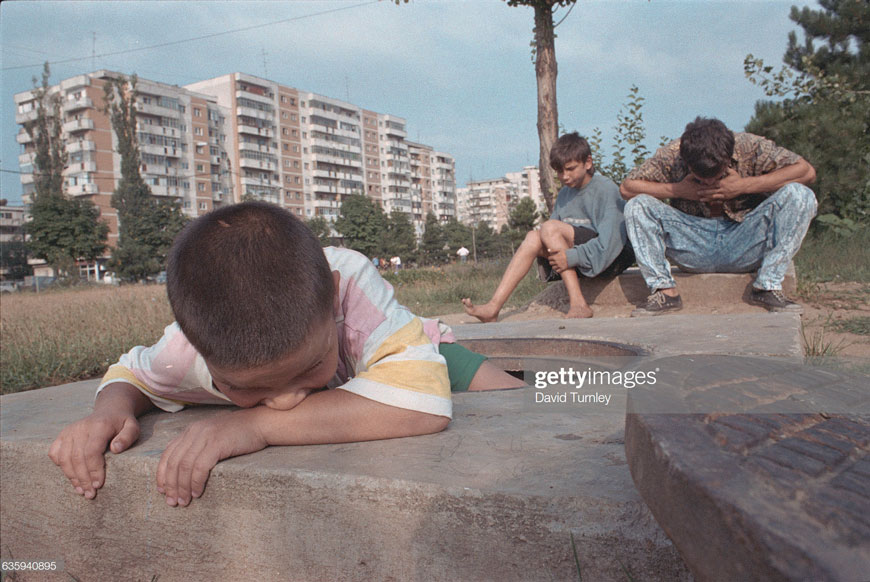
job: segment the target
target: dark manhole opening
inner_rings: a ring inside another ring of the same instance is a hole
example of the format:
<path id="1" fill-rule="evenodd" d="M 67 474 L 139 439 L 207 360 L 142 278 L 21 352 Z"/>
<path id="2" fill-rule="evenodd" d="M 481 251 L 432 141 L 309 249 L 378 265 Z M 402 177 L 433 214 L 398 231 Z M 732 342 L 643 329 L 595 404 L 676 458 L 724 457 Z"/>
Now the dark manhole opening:
<path id="1" fill-rule="evenodd" d="M 639 347 L 607 341 L 546 338 L 487 338 L 485 339 L 467 339 L 459 342 L 464 347 L 487 356 L 489 361 L 516 377 L 523 379 L 527 370 L 559 365 L 563 366 L 578 365 L 606 368 L 621 367 L 646 354 L 646 350 Z"/>

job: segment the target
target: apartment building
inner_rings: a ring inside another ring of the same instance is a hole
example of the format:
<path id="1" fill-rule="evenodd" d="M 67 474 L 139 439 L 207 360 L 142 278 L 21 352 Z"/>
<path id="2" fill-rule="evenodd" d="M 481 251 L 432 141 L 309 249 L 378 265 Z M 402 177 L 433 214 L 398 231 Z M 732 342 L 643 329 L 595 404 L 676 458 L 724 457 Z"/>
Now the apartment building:
<path id="1" fill-rule="evenodd" d="M 507 223 L 511 212 L 521 198 L 531 198 L 540 212 L 546 213 L 547 209 L 546 203 L 541 193 L 538 169 L 536 166 L 525 166 L 521 172 L 508 173 L 502 177 L 489 180 L 468 182 L 467 187 L 456 189 L 456 214 L 460 222 L 471 224 L 487 223 L 492 228 L 497 231 Z"/>
<path id="2" fill-rule="evenodd" d="M 519 198 L 517 185 L 504 177 L 494 179 L 469 182 L 466 187 L 457 189 L 457 204 L 460 222 L 471 225 L 488 224 L 492 229 L 497 231 L 508 222 L 510 212 L 517 203 Z"/>
<path id="3" fill-rule="evenodd" d="M 227 114 L 212 97 L 174 86 L 139 78 L 137 85 L 137 133 L 141 157 L 140 173 L 155 196 L 178 199 L 185 213 L 194 216 L 207 212 L 228 198 L 230 162 L 225 145 L 224 125 Z M 120 178 L 120 155 L 115 151 L 117 143 L 108 115 L 104 111 L 104 86 L 111 79 L 121 77 L 120 73 L 101 70 L 66 79 L 48 89 L 50 94 L 59 94 L 68 165 L 64 174 L 67 195 L 90 199 L 99 208 L 102 218 L 110 225 L 109 244 L 115 245 L 118 235 L 117 213 L 111 206 L 111 196 Z M 19 132 L 16 138 L 24 152 L 19 156 L 23 201 L 29 204 L 34 191 L 33 174 L 34 144 L 25 127 L 36 119 L 36 104 L 33 90 L 14 95 Z"/>
<path id="4" fill-rule="evenodd" d="M 411 171 L 412 206 L 415 213 L 415 220 L 421 220 L 425 222 L 426 215 L 431 212 L 443 223 L 456 216 L 455 205 L 455 161 L 453 157 L 446 153 L 436 151 L 430 146 L 408 141 Z"/>
<path id="5" fill-rule="evenodd" d="M 452 156 L 437 153 L 429 146 L 407 142 L 406 119 L 368 110 L 347 102 L 287 86 L 274 81 L 243 73 L 233 73 L 187 85 L 185 89 L 213 96 L 219 105 L 230 110 L 227 127 L 229 149 L 238 169 L 234 177 L 236 199 L 251 197 L 268 200 L 281 205 L 303 218 L 323 217 L 332 222 L 338 217 L 342 201 L 351 194 L 363 194 L 378 202 L 387 213 L 395 211 L 407 213 L 421 233 L 426 213 L 436 203 L 447 212 L 455 194 L 455 182 Z M 437 168 L 438 184 L 432 185 L 432 157 Z"/>
<path id="6" fill-rule="evenodd" d="M 195 217 L 219 205 L 253 199 L 273 202 L 306 219 L 319 216 L 333 222 L 338 216 L 343 199 L 352 194 L 363 194 L 378 202 L 386 212 L 406 212 L 421 235 L 427 211 L 433 211 L 444 221 L 455 214 L 455 177 L 453 157 L 422 144 L 407 143 L 406 119 L 393 115 L 374 112 L 340 100 L 308 92 L 245 73 L 233 73 L 179 87 L 139 78 L 138 83 L 137 128 L 141 157 L 141 174 L 155 196 L 179 198 L 186 213 Z M 61 94 L 69 165 L 65 174 L 68 194 L 87 197 L 96 203 L 110 227 L 110 244 L 114 244 L 118 235 L 117 216 L 109 201 L 120 175 L 120 157 L 114 150 L 116 140 L 109 119 L 104 112 L 103 85 L 120 74 L 103 70 L 64 80 L 50 90 Z M 20 161 L 25 204 L 33 193 L 33 144 L 24 127 L 37 118 L 33 91 L 15 94 L 19 132 L 17 138 L 23 149 Z"/>
<path id="7" fill-rule="evenodd" d="M 539 212 L 547 212 L 547 206 L 541 192 L 539 172 L 537 166 L 525 166 L 521 172 L 506 173 L 505 178 L 516 186 L 519 199 L 526 197 L 531 198 L 535 204 Z"/>

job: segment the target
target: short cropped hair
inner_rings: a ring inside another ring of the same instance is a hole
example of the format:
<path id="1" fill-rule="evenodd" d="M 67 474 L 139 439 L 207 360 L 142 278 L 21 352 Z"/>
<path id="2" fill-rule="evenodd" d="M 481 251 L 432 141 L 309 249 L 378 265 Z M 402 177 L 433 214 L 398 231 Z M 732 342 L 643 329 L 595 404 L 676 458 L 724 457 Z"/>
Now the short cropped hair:
<path id="1" fill-rule="evenodd" d="M 217 209 L 190 222 L 177 237 L 169 253 L 167 269 L 167 287 L 170 304 L 177 322 L 189 341 L 209 363 L 234 370 L 253 368 L 280 360 L 299 348 L 306 340 L 308 333 L 331 313 L 335 291 L 330 267 L 317 238 L 303 222 L 278 206 L 263 202 L 245 202 Z"/>
<path id="2" fill-rule="evenodd" d="M 680 147 L 680 156 L 687 165 L 691 172 L 702 178 L 715 178 L 730 165 L 733 155 L 735 140 L 733 132 L 727 128 L 723 122 L 717 119 L 697 117 L 694 121 L 687 125 L 681 138 Z"/>
<path id="3" fill-rule="evenodd" d="M 572 161 L 584 163 L 591 157 L 591 149 L 588 141 L 576 132 L 572 132 L 561 136 L 550 150 L 550 167 L 557 172 L 562 172 L 565 166 Z M 594 164 L 589 171 L 589 175 L 594 175 L 595 169 Z"/>

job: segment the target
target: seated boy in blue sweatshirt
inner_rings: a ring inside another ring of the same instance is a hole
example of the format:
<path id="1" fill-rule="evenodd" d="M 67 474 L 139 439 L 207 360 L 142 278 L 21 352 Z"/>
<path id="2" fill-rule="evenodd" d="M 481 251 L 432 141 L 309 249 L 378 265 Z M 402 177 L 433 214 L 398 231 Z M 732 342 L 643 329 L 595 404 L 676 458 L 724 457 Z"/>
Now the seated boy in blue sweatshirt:
<path id="1" fill-rule="evenodd" d="M 550 152 L 550 165 L 556 171 L 563 186 L 559 193 L 550 219 L 541 224 L 540 229 L 530 231 L 510 262 L 492 298 L 485 304 L 476 307 L 468 297 L 462 300 L 466 312 L 484 322 L 496 321 L 500 310 L 536 259 L 542 258 L 550 272 L 547 280 L 563 279 L 569 298 L 570 306 L 566 318 L 588 318 L 594 315 L 581 292 L 580 277 L 614 277 L 634 263 L 634 256 L 627 237 L 623 214 L 625 203 L 616 184 L 606 177 L 596 175 L 589 143 L 575 132 L 561 136 Z"/>

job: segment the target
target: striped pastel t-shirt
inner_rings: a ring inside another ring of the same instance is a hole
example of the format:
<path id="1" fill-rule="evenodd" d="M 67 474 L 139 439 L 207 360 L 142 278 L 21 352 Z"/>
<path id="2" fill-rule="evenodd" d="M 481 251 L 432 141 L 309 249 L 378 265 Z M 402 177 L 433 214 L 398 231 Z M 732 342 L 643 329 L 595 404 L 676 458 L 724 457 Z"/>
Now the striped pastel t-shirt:
<path id="1" fill-rule="evenodd" d="M 339 306 L 334 315 L 338 334 L 339 360 L 336 374 L 326 387 L 345 390 L 387 405 L 452 418 L 452 404 L 446 362 L 438 351 L 438 344 L 455 342 L 451 329 L 437 321 L 417 317 L 396 301 L 392 286 L 384 280 L 366 257 L 352 250 L 329 247 L 324 250 L 331 269 L 340 273 Z M 189 342 L 177 324 L 173 323 L 165 329 L 163 337 L 151 347 L 137 346 L 121 357 L 118 363 L 109 368 L 97 391 L 114 382 L 126 382 L 138 387 L 157 407 L 174 413 L 189 404 L 231 404 L 228 398 L 216 389 L 203 358 Z"/>

